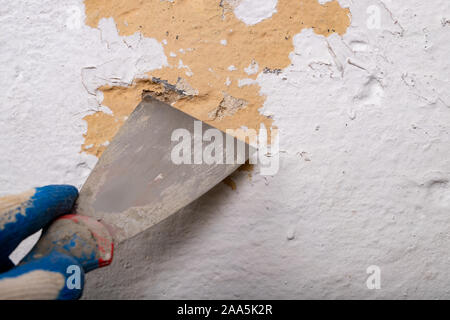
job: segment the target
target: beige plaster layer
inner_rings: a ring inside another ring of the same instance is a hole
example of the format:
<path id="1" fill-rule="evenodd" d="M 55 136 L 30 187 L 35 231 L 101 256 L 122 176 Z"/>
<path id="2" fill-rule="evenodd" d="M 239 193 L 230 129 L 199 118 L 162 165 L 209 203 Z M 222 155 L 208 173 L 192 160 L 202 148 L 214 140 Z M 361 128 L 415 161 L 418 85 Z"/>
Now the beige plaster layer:
<path id="1" fill-rule="evenodd" d="M 113 115 L 98 112 L 85 118 L 89 126 L 82 150 L 99 157 L 103 151 L 106 143 L 112 139 L 126 118 L 138 104 L 144 91 L 153 92 L 157 95 L 170 96 L 168 100 L 175 107 L 209 124 L 222 130 L 239 128 L 243 126 L 257 130 L 263 124 L 268 128 L 273 127 L 273 119 L 261 115 L 259 111 L 266 98 L 259 94 L 260 88 L 258 84 L 254 83 L 239 86 L 239 80 L 248 79 L 255 80 L 260 72 L 275 72 L 290 65 L 289 53 L 294 50 L 292 37 L 306 28 L 311 28 L 318 34 L 328 36 L 333 33 L 344 34 L 350 23 L 350 12 L 334 1 L 322 5 L 316 0 L 279 0 L 276 13 L 272 17 L 252 26 L 247 25 L 235 17 L 230 2 L 215 0 L 176 0 L 172 2 L 156 0 L 85 0 L 87 18 L 86 22 L 89 26 L 97 27 L 101 18 L 114 18 L 120 35 L 125 36 L 140 32 L 146 37 L 154 38 L 163 43 L 169 66 L 153 71 L 148 74 L 150 80 L 136 80 L 130 87 L 104 87 L 100 88 L 104 95 L 103 104 L 112 110 Z M 172 90 L 174 94 L 166 93 Z"/>

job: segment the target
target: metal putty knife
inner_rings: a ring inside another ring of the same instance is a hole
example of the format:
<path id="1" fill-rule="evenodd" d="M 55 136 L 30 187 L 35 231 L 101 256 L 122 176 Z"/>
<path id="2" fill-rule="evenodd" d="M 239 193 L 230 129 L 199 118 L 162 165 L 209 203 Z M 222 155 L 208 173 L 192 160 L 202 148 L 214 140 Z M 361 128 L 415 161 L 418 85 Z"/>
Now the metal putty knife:
<path id="1" fill-rule="evenodd" d="M 195 120 L 198 128 L 199 121 L 181 111 L 146 95 L 105 151 L 82 189 L 77 203 L 76 214 L 65 216 L 55 221 L 45 232 L 27 259 L 34 259 L 44 256 L 56 247 L 63 253 L 83 257 L 85 272 L 110 264 L 113 256 L 113 247 L 160 222 L 197 199 L 211 189 L 236 170 L 243 163 L 225 164 L 221 163 L 207 164 L 175 164 L 171 158 L 172 150 L 180 141 L 171 142 L 172 133 L 178 129 L 187 130 L 192 138 L 192 147 L 195 142 Z M 233 150 L 237 160 L 239 149 L 241 159 L 247 160 L 254 149 L 245 143 L 245 156 L 237 146 L 240 141 L 221 132 L 224 155 Z M 202 122 L 203 132 L 213 128 Z M 233 141 L 232 145 L 226 143 L 227 139 Z M 85 259 L 94 253 L 95 257 Z M 202 146 L 203 151 L 207 143 Z"/>

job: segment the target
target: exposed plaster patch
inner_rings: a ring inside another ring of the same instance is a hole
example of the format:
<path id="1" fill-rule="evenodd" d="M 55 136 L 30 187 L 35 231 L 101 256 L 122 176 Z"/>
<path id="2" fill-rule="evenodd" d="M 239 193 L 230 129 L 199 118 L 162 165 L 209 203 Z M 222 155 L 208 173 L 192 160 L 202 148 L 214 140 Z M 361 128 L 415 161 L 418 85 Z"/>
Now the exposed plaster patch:
<path id="1" fill-rule="evenodd" d="M 188 77 L 190 86 L 197 93 L 189 99 L 183 99 L 173 102 L 173 106 L 221 130 L 236 129 L 242 126 L 258 130 L 263 123 L 266 128 L 273 127 L 273 120 L 260 114 L 259 110 L 263 105 L 266 98 L 259 93 L 259 85 L 239 86 L 239 79 L 249 78 L 256 80 L 260 66 L 265 70 L 281 70 L 290 64 L 289 53 L 294 50 L 292 37 L 305 28 L 313 28 L 315 33 L 326 36 L 336 33 L 343 35 L 350 23 L 349 10 L 341 7 L 336 0 L 321 6 L 316 0 L 287 1 L 265 1 L 258 14 L 266 18 L 253 25 L 248 25 L 236 17 L 243 8 L 252 1 L 233 2 L 227 1 L 185 1 L 163 2 L 156 0 L 145 1 L 131 0 L 125 2 L 117 0 L 85 0 L 87 20 L 88 26 L 97 27 L 102 18 L 114 18 L 119 34 L 126 37 L 138 32 L 146 38 L 151 38 L 164 43 L 164 48 L 168 61 L 168 65 L 147 73 L 146 77 L 150 79 L 158 78 L 175 85 L 180 78 Z M 123 117 L 134 109 L 139 99 L 139 86 L 133 85 L 116 91 L 109 87 L 100 89 L 104 95 L 103 105 L 108 106 L 114 113 L 113 117 L 101 113 L 87 117 L 88 127 L 85 145 L 93 144 L 98 147 L 106 140 L 111 140 L 114 134 L 123 123 Z M 222 109 L 233 96 L 236 101 L 246 101 L 245 108 L 240 103 L 238 108 Z M 84 151 L 99 156 L 102 150 L 95 147 Z M 224 10 L 231 5 L 236 11 Z M 262 11 L 269 12 L 270 7 L 270 15 L 261 15 Z M 179 52 L 181 57 L 174 57 L 174 52 Z M 219 45 L 225 39 L 227 46 Z M 255 60 L 259 65 L 256 71 Z M 255 11 L 250 9 L 247 14 Z"/>

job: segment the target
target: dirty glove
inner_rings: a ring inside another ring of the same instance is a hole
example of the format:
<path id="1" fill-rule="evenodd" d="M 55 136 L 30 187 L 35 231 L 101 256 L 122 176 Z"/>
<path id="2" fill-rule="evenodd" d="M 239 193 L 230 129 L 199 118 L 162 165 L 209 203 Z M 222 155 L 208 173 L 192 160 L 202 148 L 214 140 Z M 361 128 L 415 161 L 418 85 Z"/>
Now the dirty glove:
<path id="1" fill-rule="evenodd" d="M 77 299 L 81 296 L 84 282 L 84 274 L 82 261 L 70 254 L 72 239 L 66 239 L 63 251 L 60 243 L 54 243 L 50 241 L 41 245 L 41 249 L 32 251 L 17 267 L 8 258 L 23 239 L 46 227 L 55 219 L 71 212 L 78 195 L 78 191 L 75 187 L 62 185 L 60 186 L 48 186 L 36 189 L 22 194 L 0 198 L 0 273 L 0 295 L 0 300 L 9 299 L 55 299 L 68 300 Z M 43 250 L 44 245 L 48 248 Z"/>

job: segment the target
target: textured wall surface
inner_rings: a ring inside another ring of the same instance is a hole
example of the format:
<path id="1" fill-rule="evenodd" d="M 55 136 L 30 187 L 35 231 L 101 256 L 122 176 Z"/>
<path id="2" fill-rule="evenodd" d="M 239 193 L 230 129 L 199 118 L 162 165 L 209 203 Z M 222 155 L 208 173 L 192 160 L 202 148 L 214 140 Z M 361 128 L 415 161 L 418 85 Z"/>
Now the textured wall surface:
<path id="1" fill-rule="evenodd" d="M 280 129 L 280 171 L 269 178 L 259 174 L 258 166 L 243 170 L 176 215 L 119 247 L 112 267 L 90 273 L 84 298 L 450 298 L 450 23 L 450 2 L 446 0 L 373 0 L 349 1 L 291 0 L 167 1 L 37 0 L 0 1 L 0 195 L 23 191 L 42 184 L 67 183 L 81 187 L 100 155 L 145 90 L 220 128 L 257 127 L 261 124 Z M 381 271 L 381 290 L 369 290 L 366 284 L 368 266 L 378 266 Z"/>

